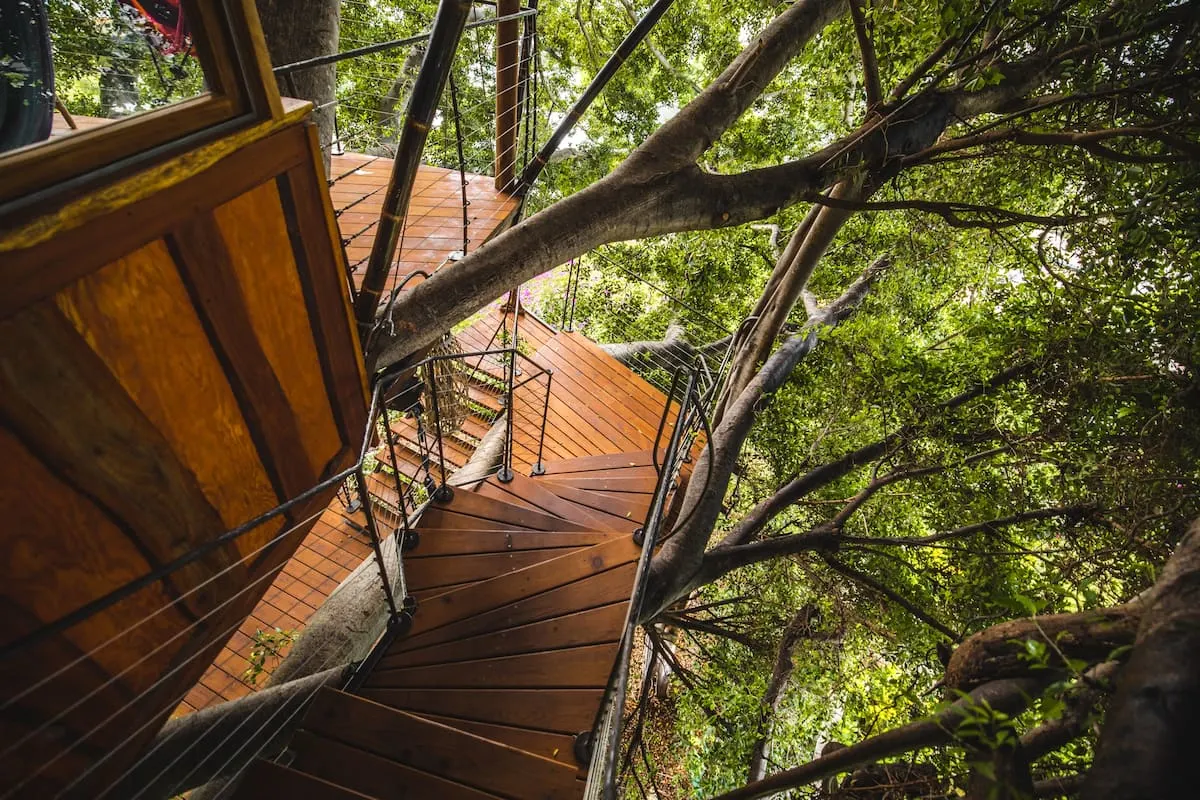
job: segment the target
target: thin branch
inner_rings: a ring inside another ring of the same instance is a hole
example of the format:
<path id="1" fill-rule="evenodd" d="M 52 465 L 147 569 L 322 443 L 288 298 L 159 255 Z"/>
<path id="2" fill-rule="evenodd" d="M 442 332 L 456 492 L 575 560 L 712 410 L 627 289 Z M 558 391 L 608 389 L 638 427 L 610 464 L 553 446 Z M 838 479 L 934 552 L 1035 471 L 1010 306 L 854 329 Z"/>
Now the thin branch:
<path id="1" fill-rule="evenodd" d="M 1087 215 L 1050 216 L 1029 214 L 995 207 L 961 202 L 941 202 L 921 200 L 874 201 L 852 201 L 825 196 L 813 192 L 810 198 L 814 203 L 831 207 L 859 211 L 916 210 L 935 214 L 943 218 L 946 223 L 955 228 L 982 228 L 994 230 L 1020 224 L 1034 224 L 1045 227 L 1059 227 L 1090 219 Z M 974 214 L 975 218 L 965 218 L 962 214 Z"/>
<path id="2" fill-rule="evenodd" d="M 903 608 L 915 617 L 952 640 L 958 642 L 962 636 L 926 613 L 902 596 L 857 569 L 826 555 L 824 559 L 826 563 L 831 569 L 885 597 L 897 605 Z"/>
<path id="3" fill-rule="evenodd" d="M 1089 504 L 1044 508 L 1021 512 L 1008 516 L 975 523 L 923 537 L 867 537 L 843 536 L 842 541 L 847 544 L 879 546 L 880 545 L 905 546 L 928 546 L 948 539 L 965 537 L 980 532 L 993 532 L 1001 528 L 1023 522 L 1060 517 L 1075 517 L 1094 512 L 1097 506 Z"/>
<path id="4" fill-rule="evenodd" d="M 876 55 L 869 27 L 861 4 L 862 0 L 849 0 L 849 8 L 860 50 L 863 66 L 866 101 L 868 113 L 882 102 L 882 92 Z"/>

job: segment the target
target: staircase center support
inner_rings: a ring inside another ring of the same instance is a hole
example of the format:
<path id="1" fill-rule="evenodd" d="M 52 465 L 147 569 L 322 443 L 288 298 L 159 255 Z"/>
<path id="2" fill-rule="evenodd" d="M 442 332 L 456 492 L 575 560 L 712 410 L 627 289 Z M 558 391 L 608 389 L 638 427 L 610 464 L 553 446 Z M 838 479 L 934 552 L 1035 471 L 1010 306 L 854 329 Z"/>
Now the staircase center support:
<path id="1" fill-rule="evenodd" d="M 375 315 L 397 247 L 411 198 L 413 188 L 430 127 L 437 111 L 472 4 L 470 0 L 440 0 L 426 54 L 414 84 L 384 200 L 379 222 L 361 288 L 355 301 L 355 316 L 365 351 L 375 321 Z"/>

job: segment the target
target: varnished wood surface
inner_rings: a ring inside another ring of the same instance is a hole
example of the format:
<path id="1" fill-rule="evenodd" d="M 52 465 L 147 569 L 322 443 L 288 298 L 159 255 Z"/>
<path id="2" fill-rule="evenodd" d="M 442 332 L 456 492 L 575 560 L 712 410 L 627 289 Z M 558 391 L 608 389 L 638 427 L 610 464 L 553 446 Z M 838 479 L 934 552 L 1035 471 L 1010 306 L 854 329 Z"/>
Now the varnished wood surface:
<path id="1" fill-rule="evenodd" d="M 4 554 L 0 645 L 11 643 L 290 499 L 352 462 L 365 421 L 365 384 L 355 332 L 345 323 L 344 268 L 327 226 L 314 168 L 310 136 L 301 114 L 215 143 L 69 203 L 19 228 L 0 229 L 0 275 L 7 285 L 0 301 L 0 452 L 6 525 L 0 528 L 0 554 Z M 329 499 L 330 491 L 276 518 L 54 638 L 0 661 L 4 739 L 17 745 L 0 759 L 0 784 L 37 794 L 98 797 L 196 682 L 249 614 Z M 224 687 L 193 689 L 192 701 L 219 696 Z"/>

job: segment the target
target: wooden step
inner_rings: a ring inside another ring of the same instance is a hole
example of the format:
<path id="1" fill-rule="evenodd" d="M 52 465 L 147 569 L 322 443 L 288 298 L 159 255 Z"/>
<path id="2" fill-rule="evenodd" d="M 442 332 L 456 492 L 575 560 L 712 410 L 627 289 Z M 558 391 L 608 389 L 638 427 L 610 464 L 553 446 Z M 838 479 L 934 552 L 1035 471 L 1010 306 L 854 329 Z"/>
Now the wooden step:
<path id="1" fill-rule="evenodd" d="M 560 497 L 531 477 L 515 473 L 509 483 L 502 482 L 494 475 L 490 476 L 485 483 L 475 489 L 477 493 L 507 502 L 513 502 L 517 499 L 521 500 L 527 507 L 590 527 L 599 527 L 603 529 L 613 529 L 605 516 Z"/>
<path id="2" fill-rule="evenodd" d="M 588 530 L 587 526 L 565 520 L 555 516 L 535 511 L 468 491 L 456 490 L 452 499 L 448 503 L 435 502 L 426 509 L 421 521 L 421 526 L 464 529 L 495 527 L 498 522 L 502 528 L 515 527 L 533 530 L 557 531 L 566 530 Z"/>
<path id="3" fill-rule="evenodd" d="M 329 781 L 338 781 L 345 787 L 381 800 L 426 800 L 430 798 L 443 798 L 447 800 L 503 800 L 497 796 L 416 769 L 309 731 L 298 731 L 288 747 L 296 754 L 296 763 L 303 764 L 306 772 Z M 263 794 L 264 798 L 276 796 L 272 794 Z"/>
<path id="4" fill-rule="evenodd" d="M 451 718 L 569 734 L 577 733 L 590 728 L 602 697 L 603 689 L 405 689 L 364 687 L 360 693 L 371 700 L 396 708 L 423 715 L 438 714 Z"/>
<path id="5" fill-rule="evenodd" d="M 427 557 L 484 553 L 496 553 L 549 548 L 588 546 L 601 543 L 626 534 L 609 530 L 575 531 L 534 531 L 526 529 L 435 529 L 422 526 L 419 531 L 419 540 L 416 548 L 405 553 L 405 561 L 410 563 Z"/>
<path id="6" fill-rule="evenodd" d="M 582 543 L 575 543 L 567 547 L 532 549 L 508 552 L 428 556 L 407 562 L 405 571 L 407 587 L 415 591 L 439 587 L 453 586 L 488 579 L 522 569 L 586 546 Z"/>
<path id="7" fill-rule="evenodd" d="M 237 788 L 235 797 L 245 800 L 257 800 L 277 797 L 310 798 L 314 800 L 375 800 L 375 796 L 361 793 L 348 788 L 339 781 L 328 781 L 296 769 L 258 758 L 247 770 Z"/>
<path id="8" fill-rule="evenodd" d="M 648 449 L 639 451 L 605 455 L 587 456 L 544 463 L 547 475 L 576 472 L 604 470 L 619 468 L 652 466 L 652 452 Z"/>
<path id="9" fill-rule="evenodd" d="M 487 793 L 513 798 L 567 799 L 579 797 L 581 787 L 575 780 L 575 770 L 568 765 L 545 758 L 347 693 L 325 688 L 318 692 L 302 723 L 302 728 L 314 734 L 428 774 Z M 330 774 L 325 780 L 348 786 L 354 779 L 354 765 L 341 762 L 342 768 L 335 782 Z M 303 770 L 303 759 L 296 759 L 295 767 Z"/>
<path id="10" fill-rule="evenodd" d="M 582 477 L 577 473 L 569 473 L 555 476 L 549 480 L 559 485 L 568 486 L 579 489 L 609 493 L 625 493 L 649 495 L 653 493 L 658 481 L 658 476 L 652 473 L 650 475 L 639 477 L 599 477 L 588 474 Z"/>
<path id="11" fill-rule="evenodd" d="M 621 601 L 520 626 L 494 631 L 417 650 L 398 649 L 387 654 L 379 663 L 378 670 L 434 665 L 475 659 L 499 657 L 617 641 L 624 626 L 628 601 Z"/>
<path id="12" fill-rule="evenodd" d="M 548 478 L 536 479 L 556 495 L 605 515 L 610 521 L 615 520 L 622 522 L 627 529 L 631 524 L 633 530 L 643 525 L 650 503 L 650 495 L 617 495 L 575 488 L 558 483 Z"/>
<path id="13" fill-rule="evenodd" d="M 617 642 L 608 643 L 431 666 L 391 669 L 380 668 L 373 671 L 365 685 L 373 687 L 417 688 L 600 688 L 607 684 L 617 650 Z"/>
<path id="14" fill-rule="evenodd" d="M 434 714 L 420 714 L 425 718 L 479 736 L 509 745 L 523 751 L 559 762 L 576 769 L 578 777 L 586 779 L 586 766 L 579 765 L 575 757 L 575 735 L 555 733 L 534 729 L 478 722 L 441 716 Z M 575 732 L 577 734 L 591 726 L 586 726 Z"/>

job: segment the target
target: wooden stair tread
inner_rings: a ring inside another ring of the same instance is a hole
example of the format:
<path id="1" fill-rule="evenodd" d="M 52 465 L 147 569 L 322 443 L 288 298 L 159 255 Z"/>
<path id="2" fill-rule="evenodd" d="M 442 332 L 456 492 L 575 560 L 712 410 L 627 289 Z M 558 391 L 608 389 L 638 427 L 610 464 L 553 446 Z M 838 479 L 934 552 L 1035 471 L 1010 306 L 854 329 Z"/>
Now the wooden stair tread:
<path id="1" fill-rule="evenodd" d="M 450 529 L 428 528 L 422 526 L 417 529 L 419 539 L 416 548 L 405 553 L 405 560 L 411 568 L 415 561 L 435 556 L 509 552 L 525 550 L 595 545 L 625 534 L 609 530 L 573 531 L 533 531 L 526 529 Z"/>
<path id="2" fill-rule="evenodd" d="M 509 797 L 533 797 L 554 800 L 578 797 L 579 788 L 575 782 L 575 771 L 570 766 L 350 694 L 327 688 L 318 692 L 303 722 L 304 729 L 420 771 L 482 791 Z"/>
<path id="3" fill-rule="evenodd" d="M 534 530 L 558 531 L 565 530 L 588 530 L 586 526 L 564 520 L 549 514 L 538 512 L 478 494 L 471 491 L 456 490 L 452 499 L 446 503 L 434 502 L 426 510 L 420 524 L 432 527 L 461 528 L 485 528 L 494 526 L 486 523 L 501 523 L 501 527 L 519 527 Z"/>
<path id="4" fill-rule="evenodd" d="M 410 589 L 419 590 L 483 580 L 522 569 L 586 546 L 583 542 L 562 547 L 518 550 L 503 552 L 428 556 L 410 561 L 406 570 L 406 582 Z"/>
<path id="5" fill-rule="evenodd" d="M 299 731 L 294 736 L 289 746 L 296 754 L 296 763 L 302 763 L 307 773 L 381 800 L 425 800 L 429 798 L 444 798 L 448 800 L 504 800 L 497 795 L 484 792 L 408 766 L 336 740 L 307 731 Z"/>
<path id="6" fill-rule="evenodd" d="M 653 466 L 651 450 L 647 449 L 639 451 L 604 455 L 586 456 L 549 462 L 544 464 L 547 475 L 585 471 L 593 471 L 617 468 Z"/>
<path id="7" fill-rule="evenodd" d="M 454 718 L 571 734 L 587 729 L 591 724 L 602 697 L 602 689 L 416 689 L 363 687 L 360 694 L 374 701 L 388 706 L 421 714 L 441 714 Z"/>
<path id="8" fill-rule="evenodd" d="M 453 662 L 518 654 L 615 641 L 619 636 L 624 625 L 628 602 L 618 602 L 524 625 L 477 635 L 417 650 L 396 650 L 387 654 L 376 668 L 381 670 L 404 667 L 444 664 Z"/>
<path id="9" fill-rule="evenodd" d="M 553 650 L 435 665 L 389 669 L 382 666 L 373 671 L 365 685 L 375 687 L 480 688 L 598 688 L 606 685 L 617 650 L 618 629 L 611 642 Z"/>
<path id="10" fill-rule="evenodd" d="M 295 769 L 258 758 L 247 770 L 236 791 L 236 797 L 251 800 L 262 798 L 284 797 L 309 798 L 313 800 L 379 800 L 371 796 L 349 789 L 339 783 L 331 782 Z"/>
<path id="11" fill-rule="evenodd" d="M 652 494 L 657 484 L 657 476 L 653 474 L 647 476 L 631 477 L 597 477 L 590 475 L 579 477 L 575 474 L 558 475 L 551 479 L 556 484 L 586 490 L 609 493 Z"/>

